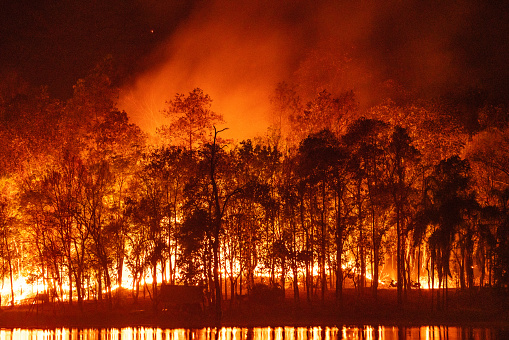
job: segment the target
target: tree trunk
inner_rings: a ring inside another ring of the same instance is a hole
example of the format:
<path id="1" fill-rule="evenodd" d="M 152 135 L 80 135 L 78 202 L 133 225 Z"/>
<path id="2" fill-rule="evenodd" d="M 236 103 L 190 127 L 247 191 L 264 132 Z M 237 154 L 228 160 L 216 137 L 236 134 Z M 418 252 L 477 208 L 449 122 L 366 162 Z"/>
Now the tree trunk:
<path id="1" fill-rule="evenodd" d="M 212 218 L 214 237 L 213 246 L 214 268 L 214 284 L 216 300 L 215 303 L 216 321 L 220 321 L 222 317 L 222 305 L 221 307 L 222 294 L 219 275 L 219 262 L 220 240 L 220 234 L 223 212 L 221 209 L 219 198 L 219 193 L 215 177 L 215 171 L 216 161 L 215 157 L 216 153 L 216 142 L 217 134 L 224 130 L 218 131 L 214 128 L 215 132 L 211 152 L 210 173 L 210 177 L 212 188 L 214 208 L 213 209 L 214 213 Z"/>
<path id="2" fill-rule="evenodd" d="M 466 267 L 466 272 L 467 284 L 469 289 L 473 289 L 474 287 L 474 283 L 473 262 L 473 254 L 474 250 L 472 236 L 470 230 L 469 230 L 467 234 L 466 253 L 466 259 L 465 263 Z"/>
<path id="3" fill-rule="evenodd" d="M 365 286 L 366 270 L 365 248 L 364 245 L 364 232 L 362 222 L 363 224 L 362 217 L 363 219 L 362 212 L 362 202 L 361 193 L 362 179 L 357 184 L 357 207 L 358 211 L 357 218 L 357 225 L 359 229 L 359 251 L 360 269 L 359 286 L 359 291 L 363 291 Z"/>
<path id="4" fill-rule="evenodd" d="M 322 198 L 321 221 L 321 233 L 320 256 L 320 267 L 321 289 L 321 300 L 323 304 L 325 301 L 325 295 L 327 287 L 326 286 L 326 273 L 325 269 L 326 249 L 326 227 L 325 214 L 326 206 L 325 208 L 326 202 L 326 186 L 325 181 L 322 181 Z"/>
<path id="5" fill-rule="evenodd" d="M 215 308 L 217 322 L 221 319 L 222 315 L 222 305 L 221 307 L 222 294 L 219 275 L 219 232 L 218 229 L 215 233 L 215 238 L 213 244 L 213 263 L 214 261 L 213 270 L 214 283 L 215 297 Z M 215 227 L 218 228 L 218 226 Z"/>
<path id="6" fill-rule="evenodd" d="M 103 298 L 102 291 L 102 272 L 100 268 L 97 273 L 97 278 L 98 287 L 97 289 L 99 303 L 100 302 L 102 303 Z"/>
<path id="7" fill-rule="evenodd" d="M 379 236 L 376 229 L 375 224 L 375 210 L 372 204 L 371 214 L 372 216 L 372 222 L 371 220 L 372 228 L 372 239 L 373 245 L 372 243 L 373 248 L 372 249 L 373 253 L 372 264 L 372 274 L 373 272 L 372 282 L 373 296 L 376 301 L 377 299 L 378 282 L 379 274 Z"/>
<path id="8" fill-rule="evenodd" d="M 343 273 L 342 264 L 343 242 L 343 234 L 342 215 L 342 211 L 341 198 L 342 194 L 338 194 L 337 203 L 336 228 L 336 260 L 337 264 L 336 271 L 336 299 L 337 303 L 341 306 L 342 305 L 343 293 L 342 289 L 343 285 Z"/>
<path id="9" fill-rule="evenodd" d="M 342 243 L 343 236 L 343 231 L 341 227 L 338 232 L 336 243 L 337 248 L 336 253 L 337 260 L 336 277 L 336 299 L 340 306 L 342 305 L 343 299 L 343 271 L 342 264 L 343 242 Z"/>
<path id="10" fill-rule="evenodd" d="M 14 306 L 14 291 L 13 280 L 13 276 L 12 261 L 9 253 L 10 253 L 8 248 L 7 247 L 8 257 L 9 271 L 11 295 L 11 306 Z"/>
<path id="11" fill-rule="evenodd" d="M 72 273 L 72 267 L 69 259 L 68 277 L 69 281 L 69 293 L 68 291 L 69 299 L 69 305 L 72 305 L 73 296 Z"/>
<path id="12" fill-rule="evenodd" d="M 402 273 L 402 266 L 403 264 L 401 251 L 401 236 L 400 215 L 399 204 L 397 204 L 396 208 L 397 242 L 397 301 L 400 306 L 403 302 L 402 295 L 402 282 L 403 278 Z"/>

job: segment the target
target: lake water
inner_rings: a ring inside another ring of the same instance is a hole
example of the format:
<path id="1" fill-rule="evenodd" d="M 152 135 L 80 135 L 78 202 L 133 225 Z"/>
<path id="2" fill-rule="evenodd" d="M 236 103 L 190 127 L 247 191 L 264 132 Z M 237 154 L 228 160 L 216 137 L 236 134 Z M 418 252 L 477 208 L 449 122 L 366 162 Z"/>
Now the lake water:
<path id="1" fill-rule="evenodd" d="M 372 326 L 352 327 L 346 326 L 342 327 L 297 327 L 229 328 L 177 329 L 143 328 L 145 327 L 134 328 L 110 329 L 68 329 L 64 328 L 51 330 L 33 329 L 0 329 L 0 340 L 338 340 L 348 339 L 371 340 L 413 339 L 432 340 L 474 340 L 509 339 L 509 330 L 487 328 L 431 326 L 427 327 L 396 327 Z"/>

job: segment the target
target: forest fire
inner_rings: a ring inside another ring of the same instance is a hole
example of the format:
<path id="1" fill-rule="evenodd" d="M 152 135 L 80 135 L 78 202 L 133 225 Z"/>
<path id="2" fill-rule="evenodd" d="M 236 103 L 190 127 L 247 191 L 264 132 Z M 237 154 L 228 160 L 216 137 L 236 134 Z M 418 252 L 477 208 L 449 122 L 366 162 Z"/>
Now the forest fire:
<path id="1" fill-rule="evenodd" d="M 45 297 L 46 300 L 59 301 L 63 302 L 69 300 L 62 294 L 69 290 L 69 286 L 64 279 L 59 294 L 54 284 L 47 285 L 50 280 L 32 280 L 28 277 L 19 276 L 14 279 L 13 284 L 14 299 L 12 300 L 10 283 L 5 282 L 0 293 L 2 298 L 1 305 L 8 305 L 12 302 L 16 305 L 29 305 L 38 302 L 39 295 L 46 295 L 51 290 L 51 297 Z M 160 284 L 172 276 L 170 269 L 176 265 L 175 259 L 165 265 L 165 274 L 159 271 L 155 278 L 149 272 L 144 276 L 138 277 L 136 282 L 127 267 L 123 267 L 122 282 L 111 287 L 112 293 L 119 289 L 130 290 L 131 294 L 135 294 L 136 286 L 141 284 L 142 290 L 146 289 L 151 290 L 153 283 Z M 351 258 L 347 263 L 341 264 L 345 276 L 343 284 L 345 288 L 355 288 L 359 283 L 361 273 L 355 263 L 355 259 Z M 220 269 L 221 276 L 225 278 L 224 282 L 225 298 L 228 297 L 231 283 L 227 281 L 226 276 L 237 277 L 242 277 L 241 265 L 238 261 L 230 265 L 226 260 L 224 269 Z M 385 289 L 391 289 L 397 286 L 393 269 L 388 269 L 386 273 L 382 268 L 378 282 L 378 287 Z M 258 266 L 253 272 L 259 283 L 269 283 L 272 275 L 262 266 Z M 431 278 L 422 275 L 418 281 L 411 281 L 411 287 L 415 289 L 430 289 Z M 97 286 L 94 282 L 92 286 L 83 285 L 83 289 L 86 293 L 87 299 L 97 299 Z M 373 275 L 369 269 L 365 275 L 365 279 L 368 284 L 367 288 L 373 287 Z M 316 263 L 311 270 L 313 276 L 318 278 L 320 274 L 320 268 Z M 173 279 L 177 282 L 185 279 L 181 273 L 175 273 Z M 293 282 L 287 277 L 285 284 L 287 290 L 291 291 Z M 453 281 L 448 287 L 455 288 L 460 287 Z M 435 277 L 434 288 L 439 289 L 438 281 Z M 327 267 L 325 271 L 330 272 L 335 269 Z M 106 297 L 108 291 L 104 288 L 102 292 Z M 248 289 L 249 284 L 246 280 L 244 289 Z M 423 272 L 427 269 L 423 266 L 419 272 Z M 301 270 L 299 276 L 303 277 L 305 273 Z M 277 275 L 281 275 L 281 271 L 277 269 Z M 73 301 L 77 301 L 79 297 L 75 296 Z M 234 272 L 229 272 L 230 268 L 234 268 Z"/>
<path id="2" fill-rule="evenodd" d="M 22 310 L 47 305 L 82 313 L 133 306 L 132 315 L 118 311 L 122 318 L 135 319 L 141 309 L 185 318 L 185 303 L 161 306 L 166 286 L 194 286 L 194 297 L 205 295 L 197 310 L 219 325 L 224 315 L 242 314 L 242 303 L 260 308 L 244 308 L 266 322 L 271 315 L 312 317 L 320 307 L 325 315 L 348 317 L 344 311 L 347 304 L 358 321 L 367 309 L 375 322 L 409 309 L 427 321 L 425 313 L 449 309 L 449 299 L 474 298 L 483 294 L 506 294 L 509 287 L 509 89 L 507 36 L 509 21 L 495 5 L 464 1 L 429 5 L 416 1 L 358 2 L 191 1 L 187 4 L 113 0 L 91 4 L 9 5 L 17 13 L 31 13 L 29 21 L 5 19 L 6 32 L 22 31 L 0 48 L 0 109 L 0 241 L 1 307 Z M 339 336 L 341 329 L 309 328 L 308 339 Z M 255 336 L 260 339 L 287 339 L 283 329 Z M 50 71 L 53 84 L 40 83 Z M 56 65 L 43 62 L 57 57 Z"/>
<path id="3" fill-rule="evenodd" d="M 10 284 L 6 285 L 5 282 L 0 292 L 2 299 L 1 304 L 2 306 L 9 305 L 13 301 L 15 305 L 22 304 L 29 304 L 32 302 L 31 299 L 35 298 L 39 292 L 45 292 L 47 288 L 43 285 L 33 284 L 27 284 L 27 277 L 19 277 L 13 282 L 13 286 L 14 298 L 11 294 L 11 288 Z"/>
<path id="4" fill-rule="evenodd" d="M 371 109 L 368 116 L 350 120 L 360 107 L 352 105 L 350 94 L 336 98 L 323 91 L 299 113 L 289 115 L 285 120 L 296 134 L 285 136 L 274 127 L 276 134 L 255 142 L 249 140 L 226 148 L 231 141 L 218 139 L 221 133 L 215 126 L 222 118 L 211 111 L 211 98 L 198 87 L 187 95 L 179 94 L 167 104 L 166 114 L 173 119 L 163 131 L 167 145 L 149 146 L 140 130 L 106 97 L 99 101 L 96 93 L 107 93 L 109 83 L 96 71 L 77 85 L 75 95 L 64 109 L 86 113 L 93 109 L 98 115 L 90 122 L 74 116 L 57 116 L 62 121 L 54 127 L 75 126 L 79 134 L 62 134 L 58 145 L 42 144 L 40 157 L 48 157 L 48 164 L 33 163 L 32 155 L 22 159 L 29 175 L 20 181 L 13 181 L 16 191 L 6 185 L 0 218 L 5 278 L 13 279 L 14 292 L 4 279 L 3 304 L 33 303 L 41 293 L 49 300 L 81 305 L 87 301 L 111 301 L 123 287 L 136 299 L 141 294 L 156 299 L 160 284 L 203 285 L 209 303 L 220 310 L 222 301 L 232 301 L 245 294 L 272 294 L 294 300 L 341 299 L 342 289 L 353 289 L 363 293 L 394 288 L 402 301 L 404 291 L 433 287 L 432 294 L 452 288 L 473 290 L 486 285 L 505 286 L 499 247 L 505 247 L 503 212 L 497 205 L 503 197 L 484 187 L 478 187 L 488 175 L 498 184 L 505 175 L 483 159 L 483 144 L 468 144 L 472 164 L 461 156 L 465 135 L 452 120 L 448 128 L 441 114 L 425 106 L 417 110 L 391 104 Z M 429 136 L 418 132 L 434 120 L 441 122 L 440 129 L 428 129 Z M 283 85 L 277 89 L 287 97 L 299 98 L 292 89 Z M 476 189 L 488 203 L 477 200 Z M 488 165 L 491 172 L 482 171 Z"/>

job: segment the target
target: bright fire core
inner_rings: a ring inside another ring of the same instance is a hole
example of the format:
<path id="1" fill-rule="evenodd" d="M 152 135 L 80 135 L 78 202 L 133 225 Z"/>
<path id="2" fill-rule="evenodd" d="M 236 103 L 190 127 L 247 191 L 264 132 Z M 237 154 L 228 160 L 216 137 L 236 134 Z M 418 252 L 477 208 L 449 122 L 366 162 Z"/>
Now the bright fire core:
<path id="1" fill-rule="evenodd" d="M 41 280 L 31 283 L 27 283 L 28 277 L 18 276 L 13 280 L 14 296 L 14 304 L 28 304 L 33 303 L 37 295 L 47 291 L 47 287 Z M 351 288 L 355 287 L 355 281 L 359 279 L 359 272 L 354 260 L 351 260 L 347 263 L 342 265 L 343 271 L 347 273 L 345 280 L 345 288 Z M 378 287 L 384 289 L 396 289 L 390 284 L 395 282 L 395 269 L 388 265 L 381 269 Z M 1 292 L 2 301 L 2 305 L 9 305 L 11 302 L 11 288 L 8 280 L 4 280 Z M 121 288 L 129 290 L 134 288 L 134 282 L 132 277 L 126 267 L 124 267 Z M 267 283 L 269 280 L 269 273 L 260 266 L 255 269 L 255 274 L 258 281 Z M 426 276 L 421 275 L 418 282 L 421 285 L 417 288 L 428 289 L 431 287 L 431 279 Z M 153 277 L 149 272 L 141 280 L 141 287 L 151 286 L 153 282 Z M 166 263 L 166 272 L 164 275 L 159 268 L 157 278 L 158 285 L 162 282 L 164 277 L 169 277 L 169 262 Z M 68 284 L 64 282 L 62 287 L 64 294 L 60 297 L 64 301 L 68 301 L 67 293 L 69 288 Z M 223 268 L 230 268 L 230 264 L 226 261 L 226 265 L 219 271 L 224 279 L 229 273 Z M 366 274 L 366 279 L 368 286 L 372 284 L 372 274 L 369 269 Z M 319 266 L 315 264 L 313 268 L 313 276 L 319 278 Z M 291 290 L 291 277 L 287 277 L 287 290 Z M 96 287 L 89 287 L 85 286 L 85 291 L 90 290 L 95 291 Z M 438 278 L 434 279 L 434 288 L 438 288 Z M 241 266 L 237 263 L 231 267 L 238 270 Z M 118 289 L 119 285 L 112 285 L 112 291 Z M 449 287 L 453 288 L 457 286 L 454 281 Z M 175 259 L 172 257 L 172 266 L 175 266 Z M 95 295 L 91 295 L 92 300 L 98 297 Z M 423 267 L 421 273 L 425 272 L 427 268 Z M 76 294 L 74 294 L 74 299 L 77 299 Z M 181 278 L 177 276 L 177 282 Z M 329 267 L 325 269 L 329 272 Z M 103 294 L 108 293 L 103 290 Z"/>

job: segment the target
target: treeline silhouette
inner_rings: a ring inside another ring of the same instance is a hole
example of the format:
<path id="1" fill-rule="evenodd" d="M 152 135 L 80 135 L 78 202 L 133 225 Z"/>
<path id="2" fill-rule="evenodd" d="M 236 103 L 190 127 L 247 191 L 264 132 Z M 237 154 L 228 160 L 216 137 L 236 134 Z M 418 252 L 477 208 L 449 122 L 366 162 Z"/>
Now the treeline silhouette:
<path id="1" fill-rule="evenodd" d="M 112 301 L 112 290 L 126 280 L 128 272 L 135 299 L 146 284 L 155 298 L 160 284 L 204 285 L 209 301 L 221 311 L 221 301 L 260 290 L 262 280 L 269 289 L 290 289 L 295 300 L 323 300 L 327 291 L 333 291 L 339 303 L 345 286 L 376 293 L 382 282 L 394 279 L 399 303 L 404 303 L 404 290 L 426 283 L 431 287 L 468 289 L 491 286 L 507 289 L 509 278 L 509 146 L 508 112 L 505 103 L 491 100 L 488 94 L 476 91 L 425 101 L 407 95 L 361 110 L 353 91 L 334 95 L 324 90 L 309 100 L 300 98 L 295 87 L 281 82 L 272 96 L 274 122 L 265 136 L 238 143 L 224 139 L 223 117 L 211 110 L 211 98 L 198 88 L 187 94 L 178 94 L 166 104 L 168 123 L 159 130 L 157 143 L 146 135 L 115 107 L 116 90 L 107 59 L 74 86 L 74 96 L 65 102 L 51 98 L 44 88 L 33 88 L 15 76 L 3 79 L 0 97 L 1 180 L 0 185 L 0 252 L 2 275 L 11 291 L 1 297 L 15 304 L 17 278 L 41 286 L 57 300 L 81 303 L 88 299 Z"/>

